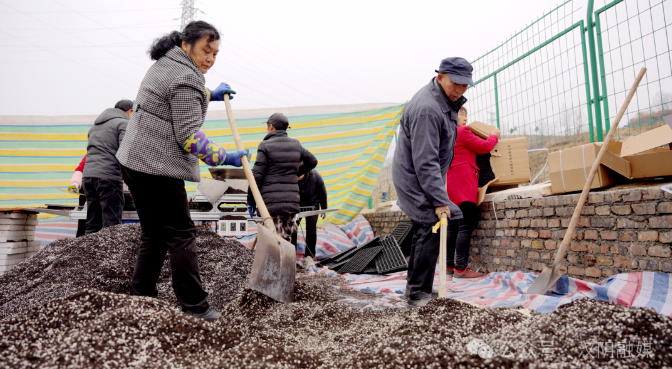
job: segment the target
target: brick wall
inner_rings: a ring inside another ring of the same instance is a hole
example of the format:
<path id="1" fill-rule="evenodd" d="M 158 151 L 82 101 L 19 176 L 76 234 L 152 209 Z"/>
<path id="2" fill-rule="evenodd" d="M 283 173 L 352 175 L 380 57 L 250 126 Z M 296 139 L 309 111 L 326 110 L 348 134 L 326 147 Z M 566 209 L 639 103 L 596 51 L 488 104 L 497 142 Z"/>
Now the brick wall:
<path id="1" fill-rule="evenodd" d="M 585 205 L 564 264 L 567 275 L 587 280 L 601 280 L 613 274 L 637 271 L 659 271 L 672 273 L 672 195 L 655 188 L 597 192 L 591 193 Z M 550 263 L 563 238 L 580 194 L 573 194 L 536 199 L 509 200 L 495 203 L 498 221 L 496 221 L 492 203 L 483 204 L 478 225 L 472 238 L 470 261 L 472 267 L 483 267 L 489 271 L 521 270 L 526 271 L 541 271 L 545 263 Z M 382 212 L 363 215 L 370 221 L 376 235 L 390 234 L 398 221 L 407 218 L 402 212 Z"/>
<path id="2" fill-rule="evenodd" d="M 399 211 L 384 211 L 386 212 L 368 213 L 362 215 L 367 219 L 371 225 L 376 236 L 388 235 L 392 233 L 398 222 L 408 218 L 403 212 Z"/>

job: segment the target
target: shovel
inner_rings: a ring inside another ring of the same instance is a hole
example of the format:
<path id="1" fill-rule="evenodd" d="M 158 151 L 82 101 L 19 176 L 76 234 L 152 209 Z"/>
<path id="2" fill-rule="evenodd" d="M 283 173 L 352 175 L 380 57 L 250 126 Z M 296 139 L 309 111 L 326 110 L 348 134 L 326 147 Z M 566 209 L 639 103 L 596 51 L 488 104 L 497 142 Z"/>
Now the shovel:
<path id="1" fill-rule="evenodd" d="M 639 84 L 646 72 L 646 68 L 642 68 L 632 86 L 624 102 L 619 111 L 614 123 L 610 129 L 594 162 L 590 171 L 576 207 L 574 211 L 568 228 L 554 260 L 552 266 L 546 266 L 541 273 L 527 290 L 526 294 L 530 295 L 535 294 L 543 295 L 555 284 L 562 274 L 560 267 L 565 258 L 568 247 L 572 238 L 583 207 L 586 200 L 596 173 L 603 157 L 612 138 L 617 130 L 619 123 L 636 91 Z"/>
<path id="2" fill-rule="evenodd" d="M 266 207 L 251 170 L 247 157 L 243 156 L 241 160 L 244 171 L 257 206 L 262 218 L 263 226 L 257 227 L 256 249 L 249 284 L 250 288 L 280 302 L 294 302 L 294 287 L 296 267 L 296 251 L 293 245 L 279 236 L 276 231 L 275 225 Z M 224 94 L 227 114 L 236 146 L 238 150 L 243 150 L 244 147 L 238 133 L 231 108 L 228 94 Z"/>
<path id="3" fill-rule="evenodd" d="M 439 276 L 439 280 L 438 297 L 443 298 L 447 297 L 446 283 L 447 281 L 447 267 L 446 263 L 447 251 L 447 217 L 446 213 L 442 213 L 440 221 L 435 224 L 432 229 L 432 233 L 437 233 L 437 231 L 440 227 L 440 240 L 439 265 L 440 271 Z"/>

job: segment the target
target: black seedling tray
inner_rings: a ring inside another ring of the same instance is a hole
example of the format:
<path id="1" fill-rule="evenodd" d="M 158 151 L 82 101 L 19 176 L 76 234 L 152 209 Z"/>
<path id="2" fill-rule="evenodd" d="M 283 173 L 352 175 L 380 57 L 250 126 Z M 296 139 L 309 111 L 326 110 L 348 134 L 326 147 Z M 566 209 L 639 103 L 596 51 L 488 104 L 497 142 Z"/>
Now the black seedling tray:
<path id="1" fill-rule="evenodd" d="M 362 272 L 362 274 L 378 274 L 375 262 L 375 260 L 369 263 Z M 378 258 L 380 255 L 379 253 Z"/>
<path id="2" fill-rule="evenodd" d="M 339 270 L 339 273 L 362 273 L 364 269 L 368 266 L 370 262 L 374 260 L 379 253 L 383 250 L 384 246 L 373 246 L 360 249 L 350 260 L 350 261 Z"/>
<path id="3" fill-rule="evenodd" d="M 406 220 L 398 223 L 391 235 L 395 240 L 402 251 L 403 255 L 407 256 L 410 255 L 411 246 L 412 238 L 412 224 L 410 220 Z"/>
<path id="4" fill-rule="evenodd" d="M 348 263 L 348 261 L 351 259 L 347 259 L 340 262 L 335 262 L 326 266 L 329 269 L 333 270 L 337 272 L 339 271 L 341 267 Z"/>
<path id="5" fill-rule="evenodd" d="M 382 274 L 395 272 L 408 269 L 408 264 L 401 250 L 394 237 L 386 237 L 381 241 L 381 245 L 384 247 L 375 260 L 376 269 L 378 274 Z"/>
<path id="6" fill-rule="evenodd" d="M 325 266 L 330 264 L 334 264 L 348 259 L 354 255 L 357 251 L 367 247 L 375 246 L 379 245 L 379 237 L 374 237 L 373 239 L 362 245 L 358 247 L 354 247 L 333 255 L 319 261 L 315 266 Z"/>

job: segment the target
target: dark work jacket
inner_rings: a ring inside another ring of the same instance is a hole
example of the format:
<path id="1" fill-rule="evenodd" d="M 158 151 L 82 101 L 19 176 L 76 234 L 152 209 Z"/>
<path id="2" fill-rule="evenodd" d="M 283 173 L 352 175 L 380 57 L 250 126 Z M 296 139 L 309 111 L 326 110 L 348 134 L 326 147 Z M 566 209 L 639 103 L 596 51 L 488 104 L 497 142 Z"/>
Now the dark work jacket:
<path id="1" fill-rule="evenodd" d="M 83 170 L 83 178 L 92 178 L 107 179 L 122 182 L 122 177 L 119 163 L 116 157 L 117 152 L 125 135 L 126 130 L 129 119 L 123 110 L 115 108 L 108 108 L 98 116 L 88 134 L 88 141 L 86 159 L 86 164 Z"/>
<path id="2" fill-rule="evenodd" d="M 403 212 L 414 221 L 424 223 L 433 223 L 438 221 L 435 211 L 435 207 L 448 205 L 451 213 L 451 219 L 462 219 L 462 214 L 458 206 L 451 202 L 446 191 L 446 175 L 452 162 L 457 133 L 457 119 L 459 107 L 467 100 L 462 98 L 456 102 L 449 102 L 445 94 L 434 78 L 424 87 L 419 90 L 406 105 L 399 124 L 398 140 L 394 155 L 392 175 L 398 198 L 397 203 Z"/>
<path id="3" fill-rule="evenodd" d="M 314 155 L 300 145 L 299 141 L 288 137 L 286 130 L 278 130 L 269 133 L 259 145 L 255 162 L 252 170 L 256 182 L 266 206 L 271 215 L 290 214 L 298 213 L 300 206 L 300 196 L 298 182 L 298 177 L 315 168 L 318 162 Z M 248 189 L 248 204 L 256 206 L 252 193 Z"/>
<path id="4" fill-rule="evenodd" d="M 300 199 L 300 206 L 315 206 L 316 210 L 328 208 L 327 193 L 324 182 L 320 174 L 315 170 L 308 172 L 303 179 L 299 181 Z"/>

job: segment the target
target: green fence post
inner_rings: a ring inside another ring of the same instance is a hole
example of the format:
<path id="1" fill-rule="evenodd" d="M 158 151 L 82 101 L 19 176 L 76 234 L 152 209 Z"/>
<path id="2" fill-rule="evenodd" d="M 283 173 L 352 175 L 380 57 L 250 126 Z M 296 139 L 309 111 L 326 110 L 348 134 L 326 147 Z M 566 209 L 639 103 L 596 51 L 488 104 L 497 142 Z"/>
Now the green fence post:
<path id="1" fill-rule="evenodd" d="M 498 92 L 497 79 L 497 75 L 495 72 L 494 77 L 494 86 L 495 96 L 496 112 L 496 116 L 497 128 L 500 129 L 500 120 Z"/>
<path id="2" fill-rule="evenodd" d="M 592 102 L 594 106 L 595 116 L 595 123 L 597 132 L 597 142 L 603 142 L 603 135 L 601 113 L 601 107 L 599 102 L 600 98 L 599 87 L 598 73 L 595 46 L 593 15 L 594 0 L 589 0 L 587 7 L 587 26 L 589 49 L 590 55 L 593 92 L 593 99 L 591 100 L 589 95 L 589 106 Z"/>
<path id="3" fill-rule="evenodd" d="M 584 69 L 586 91 L 587 105 L 589 129 L 590 142 L 595 142 L 595 138 L 592 115 L 591 103 L 590 84 L 588 68 L 586 47 L 585 38 L 585 31 L 583 21 L 580 21 L 580 26 L 582 45 L 582 49 Z M 599 120 L 597 121 L 598 133 L 598 142 L 602 142 L 602 135 Z M 597 106 L 598 104 L 594 104 Z"/>
<path id="4" fill-rule="evenodd" d="M 372 209 L 373 207 L 372 198 L 371 196 L 368 200 L 368 209 Z"/>

